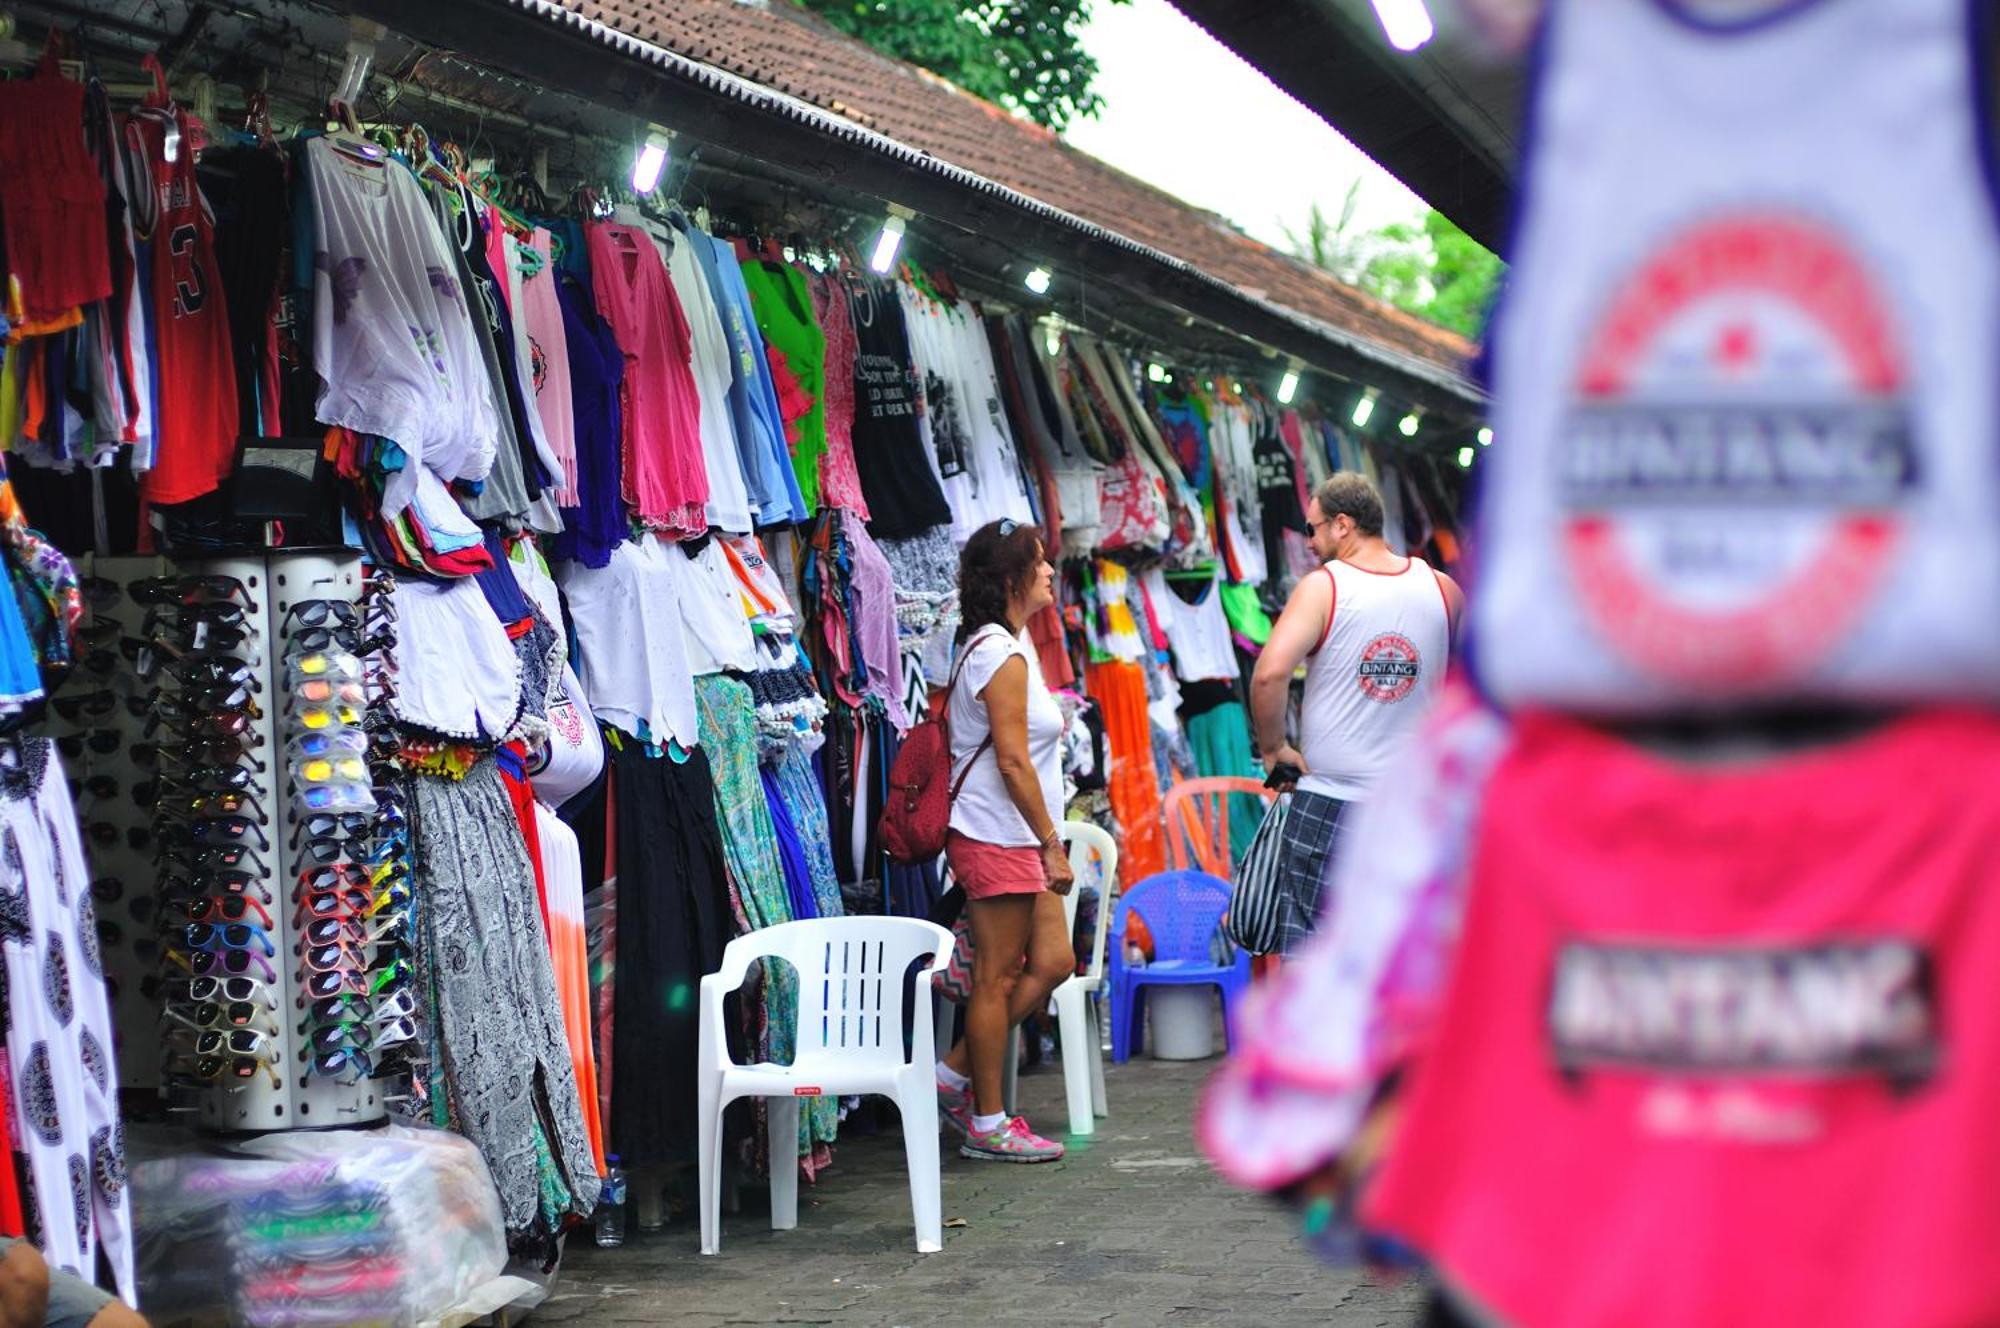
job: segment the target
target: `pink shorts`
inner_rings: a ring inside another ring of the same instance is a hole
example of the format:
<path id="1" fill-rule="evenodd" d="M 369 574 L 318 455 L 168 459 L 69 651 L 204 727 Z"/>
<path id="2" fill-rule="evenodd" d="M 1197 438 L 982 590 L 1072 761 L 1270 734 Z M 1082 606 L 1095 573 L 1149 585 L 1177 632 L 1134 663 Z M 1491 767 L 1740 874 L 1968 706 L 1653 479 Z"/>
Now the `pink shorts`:
<path id="1" fill-rule="evenodd" d="M 947 862 L 954 877 L 969 899 L 984 899 L 1007 895 L 1040 893 L 1048 886 L 1040 848 L 1000 846 L 979 842 L 953 830 L 948 832 L 946 847 Z"/>

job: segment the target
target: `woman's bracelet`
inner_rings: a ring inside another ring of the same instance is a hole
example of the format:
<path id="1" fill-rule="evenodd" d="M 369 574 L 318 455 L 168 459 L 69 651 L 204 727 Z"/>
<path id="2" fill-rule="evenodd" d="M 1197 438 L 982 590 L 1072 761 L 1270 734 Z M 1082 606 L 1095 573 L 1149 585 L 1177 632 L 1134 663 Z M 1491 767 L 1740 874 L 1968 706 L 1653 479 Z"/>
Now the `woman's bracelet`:
<path id="1" fill-rule="evenodd" d="M 1057 829 L 1052 829 L 1050 833 L 1041 840 L 1041 847 L 1045 849 L 1060 844 L 1060 831 Z"/>

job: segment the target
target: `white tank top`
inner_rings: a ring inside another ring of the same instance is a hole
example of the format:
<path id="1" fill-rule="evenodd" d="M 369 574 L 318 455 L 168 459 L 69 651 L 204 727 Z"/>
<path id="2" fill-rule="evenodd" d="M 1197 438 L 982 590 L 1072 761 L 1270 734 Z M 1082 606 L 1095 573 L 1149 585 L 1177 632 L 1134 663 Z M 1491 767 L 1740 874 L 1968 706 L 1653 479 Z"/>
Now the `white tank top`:
<path id="1" fill-rule="evenodd" d="M 1374 573 L 1337 560 L 1319 569 L 1332 579 L 1334 600 L 1328 628 L 1308 662 L 1301 717 L 1301 752 L 1309 771 L 1297 787 L 1346 801 L 1363 799 L 1402 736 L 1426 711 L 1445 677 L 1450 645 L 1449 612 L 1441 580 L 1422 559 L 1411 557 L 1400 574 Z"/>
<path id="2" fill-rule="evenodd" d="M 1143 587 L 1171 647 L 1175 672 L 1181 680 L 1236 679 L 1240 673 L 1230 629 L 1221 601 L 1219 572 L 1202 585 L 1200 600 L 1192 604 L 1182 599 L 1157 565 L 1146 572 Z"/>
<path id="3" fill-rule="evenodd" d="M 1806 0 L 1729 24 L 1699 17 L 1685 0 L 1553 0 L 1507 295 L 1492 332 L 1496 436 L 1487 461 L 1471 653 L 1483 685 L 1500 701 L 1622 713 L 1750 705 L 1777 697 L 1900 702 L 2000 695 L 2000 498 L 1994 367 L 2000 360 L 2000 237 L 1981 143 L 1969 0 Z"/>

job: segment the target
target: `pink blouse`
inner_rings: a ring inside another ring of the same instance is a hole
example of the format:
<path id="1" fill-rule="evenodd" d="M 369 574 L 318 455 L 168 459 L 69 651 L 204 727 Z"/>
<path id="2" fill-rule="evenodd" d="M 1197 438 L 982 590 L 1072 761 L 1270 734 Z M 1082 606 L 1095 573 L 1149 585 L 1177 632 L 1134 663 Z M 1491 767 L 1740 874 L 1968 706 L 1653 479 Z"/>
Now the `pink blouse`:
<path id="1" fill-rule="evenodd" d="M 841 508 L 855 513 L 863 523 L 871 519 L 859 477 L 852 439 L 855 404 L 855 359 L 858 349 L 844 281 L 837 276 L 820 274 L 808 278 L 818 323 L 826 340 L 825 417 L 827 448 L 821 458 L 821 501 L 824 506 Z"/>
<path id="2" fill-rule="evenodd" d="M 708 484 L 699 431 L 698 396 L 692 379 L 690 330 L 656 245 L 644 230 L 614 223 L 593 223 L 586 227 L 586 239 L 597 303 L 625 356 L 622 396 L 623 498 L 645 526 L 674 534 L 688 535 L 705 532 Z"/>

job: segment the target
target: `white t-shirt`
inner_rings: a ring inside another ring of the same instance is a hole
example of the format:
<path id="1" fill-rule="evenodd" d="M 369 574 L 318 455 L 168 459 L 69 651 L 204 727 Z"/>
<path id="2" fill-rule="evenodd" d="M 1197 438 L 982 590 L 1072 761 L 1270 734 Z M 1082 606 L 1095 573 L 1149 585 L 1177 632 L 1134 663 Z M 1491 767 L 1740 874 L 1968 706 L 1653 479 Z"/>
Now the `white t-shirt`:
<path id="1" fill-rule="evenodd" d="M 1011 798 L 991 747 L 981 751 L 967 774 L 966 763 L 989 735 L 990 727 L 983 693 L 1001 666 L 1010 658 L 1020 657 L 1028 663 L 1027 710 L 1028 750 L 1051 821 L 1059 825 L 1062 819 L 1061 739 L 1064 725 L 1061 710 L 1049 691 L 1025 632 L 1014 637 L 995 625 L 976 631 L 951 698 L 949 715 L 953 782 L 966 775 L 952 806 L 949 827 L 978 842 L 1007 847 L 1035 847 L 1040 842 Z"/>
<path id="2" fill-rule="evenodd" d="M 602 570 L 567 562 L 557 572 L 569 602 L 577 639 L 574 666 L 596 716 L 626 732 L 664 744 L 669 738 L 690 749 L 699 744 L 697 709 L 682 623 L 682 583 L 668 559 L 682 556 L 652 536 L 618 545 Z"/>

